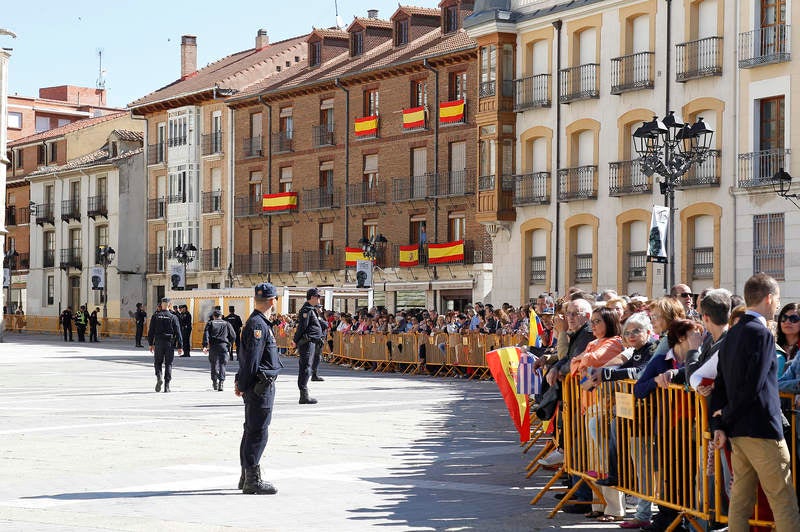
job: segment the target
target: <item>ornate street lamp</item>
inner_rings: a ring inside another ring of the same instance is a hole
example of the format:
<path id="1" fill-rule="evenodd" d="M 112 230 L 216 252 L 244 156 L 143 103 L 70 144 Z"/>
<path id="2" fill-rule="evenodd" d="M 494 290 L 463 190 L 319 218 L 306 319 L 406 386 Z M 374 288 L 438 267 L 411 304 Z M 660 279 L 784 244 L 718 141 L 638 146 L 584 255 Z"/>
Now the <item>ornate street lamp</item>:
<path id="1" fill-rule="evenodd" d="M 103 319 L 107 318 L 107 308 L 108 280 L 107 271 L 108 267 L 115 257 L 115 251 L 111 246 L 105 245 L 100 245 L 98 248 L 98 257 L 101 265 L 102 265 L 104 273 L 103 284 Z"/>
<path id="2" fill-rule="evenodd" d="M 362 237 L 358 242 L 362 249 L 364 255 L 367 259 L 375 261 L 385 246 L 388 241 L 381 233 L 377 235 L 374 235 L 369 239 Z"/>
<path id="3" fill-rule="evenodd" d="M 175 257 L 178 262 L 183 265 L 184 275 L 183 277 L 184 281 L 184 290 L 186 289 L 187 281 L 187 265 L 195 260 L 197 256 L 197 249 L 193 244 L 189 243 L 187 244 L 183 244 L 175 247 Z"/>
<path id="4" fill-rule="evenodd" d="M 714 132 L 708 128 L 701 116 L 693 126 L 682 122 L 675 116 L 674 111 L 669 111 L 663 121 L 654 116 L 652 121 L 643 123 L 633 134 L 634 148 L 640 157 L 639 161 L 643 172 L 648 177 L 656 174 L 661 177 L 660 190 L 665 197 L 669 212 L 668 244 L 669 256 L 669 279 L 665 278 L 666 286 L 675 285 L 674 216 L 675 212 L 674 197 L 676 182 L 694 165 L 703 163 L 708 156 Z"/>
<path id="5" fill-rule="evenodd" d="M 790 193 L 792 176 L 782 168 L 773 176 L 772 183 L 773 189 L 777 195 L 791 201 L 794 205 L 800 209 L 800 205 L 794 200 L 800 199 L 800 194 L 796 193 Z"/>

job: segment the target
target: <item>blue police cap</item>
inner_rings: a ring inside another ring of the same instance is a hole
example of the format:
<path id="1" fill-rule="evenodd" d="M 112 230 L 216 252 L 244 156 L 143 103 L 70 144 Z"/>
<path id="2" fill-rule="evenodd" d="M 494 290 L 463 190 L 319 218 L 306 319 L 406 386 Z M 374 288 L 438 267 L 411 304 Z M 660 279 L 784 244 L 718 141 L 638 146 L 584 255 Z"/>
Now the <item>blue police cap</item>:
<path id="1" fill-rule="evenodd" d="M 310 288 L 307 292 L 306 294 L 306 298 L 309 299 L 313 297 L 320 296 L 322 295 L 318 288 Z"/>
<path id="2" fill-rule="evenodd" d="M 260 283 L 255 286 L 255 297 L 261 299 L 277 298 L 278 297 L 276 288 L 270 283 Z"/>

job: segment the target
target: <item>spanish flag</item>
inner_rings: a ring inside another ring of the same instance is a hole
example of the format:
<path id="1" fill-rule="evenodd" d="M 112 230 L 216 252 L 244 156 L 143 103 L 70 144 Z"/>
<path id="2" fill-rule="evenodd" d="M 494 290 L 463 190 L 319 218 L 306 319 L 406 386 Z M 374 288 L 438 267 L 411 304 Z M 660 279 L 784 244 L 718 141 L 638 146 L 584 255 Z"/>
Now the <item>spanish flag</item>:
<path id="1" fill-rule="evenodd" d="M 262 201 L 262 212 L 271 212 L 293 210 L 297 210 L 297 192 L 284 192 L 286 193 L 270 194 L 264 194 Z"/>
<path id="2" fill-rule="evenodd" d="M 425 106 L 403 109 L 403 125 L 404 129 L 413 129 L 425 127 Z"/>
<path id="3" fill-rule="evenodd" d="M 377 135 L 378 129 L 378 115 L 373 115 L 360 118 L 356 118 L 354 124 L 355 134 L 357 137 L 364 136 L 372 136 Z"/>
<path id="4" fill-rule="evenodd" d="M 415 244 L 414 245 L 400 246 L 399 251 L 400 255 L 399 260 L 399 267 L 413 267 L 419 265 L 419 246 Z"/>
<path id="5" fill-rule="evenodd" d="M 529 326 L 529 337 L 528 346 L 542 347 L 542 339 L 543 327 L 539 317 L 534 308 L 532 307 L 530 311 Z"/>
<path id="6" fill-rule="evenodd" d="M 464 121 L 465 113 L 465 100 L 463 99 L 447 102 L 442 102 L 440 105 L 440 123 L 456 123 Z"/>
<path id="7" fill-rule="evenodd" d="M 528 395 L 516 393 L 516 377 L 519 370 L 520 359 L 522 352 L 519 347 L 506 347 L 486 353 L 486 362 L 504 400 L 512 420 L 520 435 L 520 442 L 527 442 L 530 438 L 530 420 L 528 400 Z"/>
<path id="8" fill-rule="evenodd" d="M 459 262 L 464 260 L 464 240 L 459 240 L 459 241 L 428 245 L 428 263 L 433 264 Z"/>
<path id="9" fill-rule="evenodd" d="M 363 250 L 360 248 L 356 248 L 346 247 L 346 257 L 345 266 L 356 266 L 357 260 L 370 260 L 364 256 Z"/>

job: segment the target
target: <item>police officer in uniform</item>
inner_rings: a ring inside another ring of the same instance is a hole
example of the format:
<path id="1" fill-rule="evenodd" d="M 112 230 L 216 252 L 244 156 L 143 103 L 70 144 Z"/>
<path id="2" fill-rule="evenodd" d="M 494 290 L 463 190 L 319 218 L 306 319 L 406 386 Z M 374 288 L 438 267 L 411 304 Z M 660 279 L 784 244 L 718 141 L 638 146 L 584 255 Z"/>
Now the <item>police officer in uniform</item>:
<path id="1" fill-rule="evenodd" d="M 160 302 L 157 310 L 152 316 L 148 331 L 149 350 L 155 354 L 154 363 L 157 380 L 155 391 L 160 392 L 163 383 L 165 393 L 170 392 L 171 373 L 174 356 L 173 340 L 178 339 L 178 345 L 182 345 L 182 338 L 180 324 L 177 317 L 169 311 L 169 298 L 163 298 Z M 164 366 L 164 379 L 162 382 L 162 366 Z M 178 348 L 179 353 L 183 350 Z"/>
<path id="2" fill-rule="evenodd" d="M 81 305 L 78 311 L 75 315 L 75 321 L 77 330 L 78 340 L 80 342 L 85 342 L 86 340 L 85 335 L 89 316 L 85 305 Z"/>
<path id="3" fill-rule="evenodd" d="M 180 357 L 190 357 L 192 328 L 192 315 L 189 313 L 187 305 L 183 304 L 180 307 L 180 312 L 178 316 L 180 323 L 182 338 L 182 344 L 177 344 L 182 347 L 183 353 Z"/>
<path id="4" fill-rule="evenodd" d="M 229 323 L 222 319 L 222 314 L 221 310 L 215 308 L 212 314 L 211 320 L 206 323 L 204 331 L 202 344 L 203 352 L 208 354 L 211 371 L 211 377 L 214 390 L 223 391 L 223 385 L 226 375 L 226 368 L 227 358 L 231 345 L 235 338 L 233 327 Z"/>
<path id="5" fill-rule="evenodd" d="M 243 324 L 241 319 L 235 312 L 235 306 L 229 306 L 229 314 L 223 319 L 232 325 L 235 335 L 235 347 L 237 354 L 239 349 L 240 341 L 240 334 Z M 230 360 L 234 360 L 233 353 L 233 347 L 230 353 Z"/>
<path id="6" fill-rule="evenodd" d="M 63 330 L 64 337 L 64 341 L 73 341 L 73 334 L 72 327 L 73 315 L 72 310 L 70 305 L 60 314 L 60 319 Z"/>
<path id="7" fill-rule="evenodd" d="M 269 283 L 261 283 L 255 286 L 254 309 L 242 331 L 242 343 L 239 353 L 239 371 L 236 377 L 236 395 L 243 397 L 245 408 L 245 418 L 244 429 L 240 447 L 240 459 L 242 471 L 239 487 L 246 494 L 275 494 L 278 490 L 270 483 L 262 480 L 259 463 L 268 439 L 268 427 L 270 423 L 275 395 L 275 381 L 282 367 L 270 319 L 273 313 L 277 295 L 275 287 Z"/>
<path id="8" fill-rule="evenodd" d="M 142 307 L 142 303 L 136 303 L 136 310 L 134 314 L 134 317 L 136 325 L 136 330 L 135 343 L 136 347 L 143 347 L 142 343 L 142 339 L 145 321 L 147 316 L 147 314 Z"/>
<path id="9" fill-rule="evenodd" d="M 310 288 L 306 295 L 307 300 L 301 308 L 299 312 L 297 328 L 293 339 L 296 345 L 300 358 L 299 362 L 298 385 L 300 392 L 299 404 L 316 404 L 317 400 L 309 396 L 307 385 L 310 371 L 312 373 L 311 380 L 316 381 L 324 381 L 317 373 L 321 351 L 328 325 L 326 321 L 320 316 L 320 302 L 321 292 L 316 288 Z"/>

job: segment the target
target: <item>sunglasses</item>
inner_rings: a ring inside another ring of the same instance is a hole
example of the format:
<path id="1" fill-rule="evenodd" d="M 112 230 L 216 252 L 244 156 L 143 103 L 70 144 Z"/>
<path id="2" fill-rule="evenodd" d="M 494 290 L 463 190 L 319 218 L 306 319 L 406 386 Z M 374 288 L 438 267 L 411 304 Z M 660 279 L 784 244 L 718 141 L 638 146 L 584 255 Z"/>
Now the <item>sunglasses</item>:
<path id="1" fill-rule="evenodd" d="M 681 296 L 679 297 L 689 298 L 693 297 L 694 294 L 692 293 L 682 293 L 677 295 Z"/>
<path id="2" fill-rule="evenodd" d="M 635 336 L 640 334 L 644 331 L 640 328 L 635 328 L 628 330 L 624 331 L 623 336 Z"/>
<path id="3" fill-rule="evenodd" d="M 797 324 L 800 320 L 800 315 L 794 314 L 792 315 L 785 315 L 781 316 L 781 322 L 789 322 L 792 324 Z"/>
<path id="4" fill-rule="evenodd" d="M 604 322 L 603 321 L 602 319 L 593 319 L 591 320 L 590 320 L 592 325 L 597 325 Z"/>

